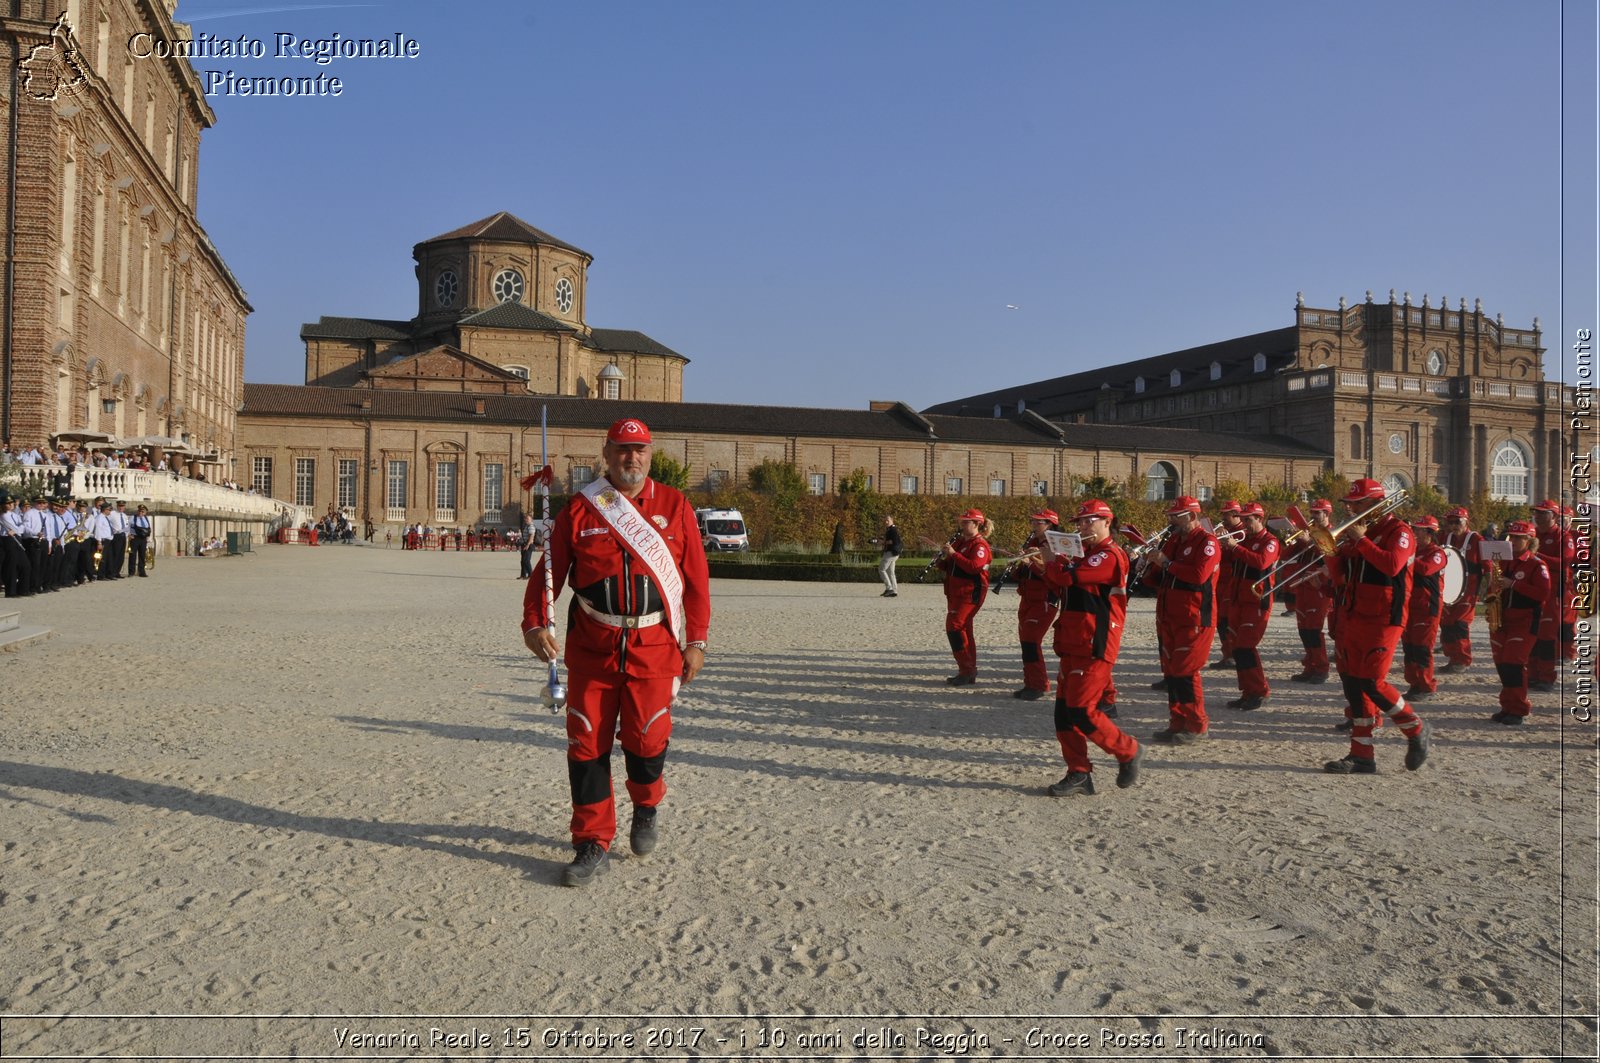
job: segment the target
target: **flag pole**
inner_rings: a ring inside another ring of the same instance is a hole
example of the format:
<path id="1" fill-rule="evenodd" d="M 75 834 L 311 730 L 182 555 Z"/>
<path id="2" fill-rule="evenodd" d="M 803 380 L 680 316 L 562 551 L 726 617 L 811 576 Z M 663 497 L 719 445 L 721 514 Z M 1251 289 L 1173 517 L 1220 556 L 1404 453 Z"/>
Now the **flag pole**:
<path id="1" fill-rule="evenodd" d="M 547 436 L 547 406 L 541 406 L 541 460 L 543 464 L 538 480 L 541 500 L 541 522 L 544 538 L 542 561 L 544 609 L 546 618 L 553 631 L 555 626 L 551 541 L 552 523 L 550 515 L 550 485 L 552 474 Z M 566 692 L 561 680 L 557 661 L 553 658 L 548 664 L 547 684 L 541 691 L 540 700 L 555 713 L 566 706 Z"/>

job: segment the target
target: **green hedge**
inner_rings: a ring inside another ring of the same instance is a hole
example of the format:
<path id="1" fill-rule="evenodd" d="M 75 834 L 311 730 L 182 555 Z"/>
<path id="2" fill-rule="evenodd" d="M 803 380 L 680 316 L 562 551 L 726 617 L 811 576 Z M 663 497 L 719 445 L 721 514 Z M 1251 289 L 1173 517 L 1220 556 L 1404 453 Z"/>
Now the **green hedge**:
<path id="1" fill-rule="evenodd" d="M 757 557 L 740 560 L 712 555 L 708 559 L 711 576 L 718 578 L 803 581 L 808 582 L 876 583 L 880 580 L 876 559 L 869 563 L 840 563 L 834 555 L 819 555 L 815 561 L 772 561 Z M 901 557 L 896 566 L 897 579 L 903 583 L 914 583 L 917 577 L 928 565 L 929 557 L 918 559 Z M 937 572 L 929 574 L 928 583 L 937 586 L 939 579 Z"/>

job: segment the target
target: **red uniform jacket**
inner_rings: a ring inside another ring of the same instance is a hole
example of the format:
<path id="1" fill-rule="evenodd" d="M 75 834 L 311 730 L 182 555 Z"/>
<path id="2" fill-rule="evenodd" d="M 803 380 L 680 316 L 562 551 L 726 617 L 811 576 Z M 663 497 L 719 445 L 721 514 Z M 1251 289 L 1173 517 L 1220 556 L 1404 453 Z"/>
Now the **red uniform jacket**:
<path id="1" fill-rule="evenodd" d="M 1060 590 L 1062 601 L 1060 617 L 1057 622 L 1054 649 L 1062 656 L 1091 657 L 1113 665 L 1119 652 L 1126 609 L 1126 584 L 1128 568 L 1127 554 L 1108 536 L 1097 545 L 1085 545 L 1085 556 L 1073 559 L 1055 558 L 1047 565 L 1044 576 L 1049 585 Z"/>
<path id="2" fill-rule="evenodd" d="M 574 495 L 555 520 L 547 554 L 536 566 L 525 590 L 523 631 L 551 624 L 544 607 L 544 565 L 551 563 L 555 597 L 570 580 L 574 593 L 602 613 L 635 617 L 664 610 L 665 605 L 647 565 L 625 548 L 620 537 L 587 499 Z M 568 666 L 588 673 L 620 672 L 634 677 L 665 677 L 682 673 L 682 657 L 676 636 L 667 622 L 636 629 L 609 626 L 588 616 L 574 601 L 569 609 L 565 658 Z M 633 506 L 658 529 L 683 577 L 685 640 L 706 639 L 710 619 L 709 574 L 701 537 L 692 507 L 677 490 L 648 479 Z"/>
<path id="3" fill-rule="evenodd" d="M 1578 550 L 1575 535 L 1567 529 L 1557 526 L 1549 530 L 1539 532 L 1537 551 L 1547 568 L 1550 582 L 1548 605 L 1545 615 L 1555 615 L 1559 621 L 1572 610 L 1572 589 L 1575 585 L 1573 577 L 1577 564 Z"/>
<path id="4" fill-rule="evenodd" d="M 1026 561 L 1016 564 L 1014 579 L 1021 601 L 1030 605 L 1044 605 L 1052 609 L 1059 605 L 1057 597 L 1040 574 L 1035 573 Z M 1031 535 L 1023 545 L 1023 551 L 1035 548 L 1042 548 L 1044 543 Z"/>
<path id="5" fill-rule="evenodd" d="M 1408 525 L 1390 513 L 1370 527 L 1366 536 L 1342 542 L 1335 557 L 1340 563 L 1344 583 L 1340 609 L 1344 616 L 1370 625 L 1399 627 L 1405 624 L 1409 592 L 1410 567 L 1415 551 L 1415 539 Z"/>
<path id="6" fill-rule="evenodd" d="M 1547 609 L 1552 581 L 1549 570 L 1542 556 L 1534 551 L 1525 556 L 1499 563 L 1500 573 L 1512 581 L 1510 586 L 1501 592 L 1502 624 L 1514 612 L 1521 616 L 1527 616 L 1530 627 L 1536 627 Z"/>
<path id="7" fill-rule="evenodd" d="M 1170 561 L 1163 570 L 1150 565 L 1145 574 L 1145 582 L 1158 588 L 1157 613 L 1162 622 L 1184 627 L 1215 627 L 1217 616 L 1218 575 L 1221 557 L 1219 545 L 1214 535 L 1196 524 L 1181 540 L 1175 533 L 1168 536 L 1159 549 Z"/>
<path id="8" fill-rule="evenodd" d="M 951 553 L 939 562 L 939 567 L 945 571 L 945 588 L 947 600 L 979 601 L 986 592 L 989 582 L 988 567 L 992 558 L 992 550 L 981 534 L 965 540 L 958 537 L 950 546 Z"/>
<path id="9" fill-rule="evenodd" d="M 1226 554 L 1233 573 L 1234 600 L 1241 602 L 1252 597 L 1250 593 L 1250 586 L 1261 578 L 1278 561 L 1281 544 L 1271 531 L 1264 528 L 1261 532 L 1253 535 L 1249 534 Z M 1265 605 L 1274 584 L 1270 580 L 1264 588 L 1257 603 L 1258 607 Z"/>
<path id="10" fill-rule="evenodd" d="M 1237 581 L 1237 576 L 1231 564 L 1225 562 L 1219 566 L 1217 585 L 1217 592 L 1219 599 L 1224 602 L 1232 601 L 1232 593 Z M 1225 522 L 1219 522 L 1214 532 L 1217 539 L 1235 529 L 1229 529 Z M 1245 527 L 1241 522 L 1239 529 Z"/>
<path id="11" fill-rule="evenodd" d="M 1446 553 L 1438 544 L 1428 547 L 1419 547 L 1415 555 L 1408 615 L 1412 621 L 1418 622 L 1427 617 L 1438 617 L 1442 612 L 1441 591 L 1441 575 L 1446 565 Z"/>

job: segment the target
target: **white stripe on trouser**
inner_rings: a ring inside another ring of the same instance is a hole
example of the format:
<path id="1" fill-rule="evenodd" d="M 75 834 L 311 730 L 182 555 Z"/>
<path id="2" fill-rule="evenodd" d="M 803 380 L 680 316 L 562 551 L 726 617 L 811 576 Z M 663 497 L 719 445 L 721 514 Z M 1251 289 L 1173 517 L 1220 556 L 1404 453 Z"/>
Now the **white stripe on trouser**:
<path id="1" fill-rule="evenodd" d="M 1408 706 L 1402 697 L 1395 706 L 1385 711 L 1387 715 L 1393 717 L 1408 710 Z"/>
<path id="2" fill-rule="evenodd" d="M 568 715 L 569 719 L 574 717 L 582 723 L 586 731 L 593 733 L 594 727 L 576 706 L 571 706 L 568 710 Z"/>
<path id="3" fill-rule="evenodd" d="M 1369 735 L 1367 736 L 1353 736 L 1351 741 L 1355 744 L 1370 747 L 1374 746 L 1374 739 Z"/>
<path id="4" fill-rule="evenodd" d="M 668 713 L 682 685 L 682 677 L 674 676 L 672 682 L 672 694 L 668 704 L 653 714 L 646 720 L 641 729 L 641 736 L 648 733 L 649 729 L 657 719 Z"/>

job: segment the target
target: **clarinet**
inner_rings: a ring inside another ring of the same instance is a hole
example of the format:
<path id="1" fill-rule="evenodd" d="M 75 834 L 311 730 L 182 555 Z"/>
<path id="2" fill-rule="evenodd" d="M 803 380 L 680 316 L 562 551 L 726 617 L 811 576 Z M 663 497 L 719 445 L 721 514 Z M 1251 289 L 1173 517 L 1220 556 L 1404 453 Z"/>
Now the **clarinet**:
<path id="1" fill-rule="evenodd" d="M 934 570 L 940 561 L 940 557 L 938 553 L 917 576 L 914 582 L 923 583 L 930 572 Z M 959 530 L 952 535 L 945 545 L 949 546 L 955 544 L 961 536 Z"/>
<path id="2" fill-rule="evenodd" d="M 990 588 L 991 593 L 999 593 L 1008 581 L 1012 579 L 1014 572 L 1022 558 L 1018 557 L 1003 567 L 999 578 Z M 1017 553 L 1020 555 L 1026 553 L 1034 537 L 1030 534 L 1019 547 Z"/>

